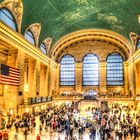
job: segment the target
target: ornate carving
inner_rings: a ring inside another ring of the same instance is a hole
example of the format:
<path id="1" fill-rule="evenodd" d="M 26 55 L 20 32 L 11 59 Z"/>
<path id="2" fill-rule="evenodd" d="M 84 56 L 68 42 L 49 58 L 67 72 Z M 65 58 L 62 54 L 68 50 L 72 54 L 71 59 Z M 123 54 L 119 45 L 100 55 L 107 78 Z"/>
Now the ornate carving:
<path id="1" fill-rule="evenodd" d="M 11 11 L 15 19 L 17 24 L 18 32 L 22 31 L 21 30 L 21 26 L 23 13 L 23 4 L 21 0 L 6 0 L 0 4 L 0 8 L 5 7 Z"/>
<path id="2" fill-rule="evenodd" d="M 45 44 L 47 53 L 48 55 L 49 53 L 52 42 L 52 38 L 48 37 L 50 38 L 46 38 L 43 42 Z"/>
<path id="3" fill-rule="evenodd" d="M 27 28 L 25 32 L 28 30 L 29 30 L 33 33 L 36 44 L 37 47 L 38 45 L 38 43 L 41 29 L 41 24 L 39 23 L 36 23 L 32 24 Z"/>
<path id="4" fill-rule="evenodd" d="M 136 46 L 138 38 L 139 38 L 138 34 L 134 33 L 135 32 L 130 32 L 129 35 L 130 38 L 133 45 L 134 45 L 134 49 L 136 50 Z"/>

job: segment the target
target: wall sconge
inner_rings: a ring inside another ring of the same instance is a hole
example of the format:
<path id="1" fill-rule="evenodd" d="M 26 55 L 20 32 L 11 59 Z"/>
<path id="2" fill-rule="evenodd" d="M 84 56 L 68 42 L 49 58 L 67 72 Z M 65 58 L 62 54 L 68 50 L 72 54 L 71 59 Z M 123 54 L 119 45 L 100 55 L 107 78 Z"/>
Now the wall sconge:
<path id="1" fill-rule="evenodd" d="M 140 24 L 140 15 L 138 15 L 138 20 Z"/>
<path id="2" fill-rule="evenodd" d="M 5 84 L 5 90 L 9 89 L 8 88 L 7 84 L 6 86 Z"/>
<path id="3" fill-rule="evenodd" d="M 24 91 L 27 92 L 28 92 L 28 84 L 24 85 Z"/>

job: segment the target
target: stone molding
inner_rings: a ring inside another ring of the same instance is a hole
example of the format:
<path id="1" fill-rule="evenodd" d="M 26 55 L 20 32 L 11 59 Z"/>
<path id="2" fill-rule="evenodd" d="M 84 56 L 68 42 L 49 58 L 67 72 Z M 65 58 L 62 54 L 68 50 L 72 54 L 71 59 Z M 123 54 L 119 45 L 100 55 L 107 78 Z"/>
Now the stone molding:
<path id="1" fill-rule="evenodd" d="M 103 40 L 110 43 L 114 44 L 124 49 L 126 53 L 128 56 L 129 58 L 134 52 L 134 50 L 132 46 L 131 42 L 129 42 L 126 38 L 115 32 L 107 30 L 101 29 L 87 29 L 83 30 L 77 31 L 64 36 L 57 41 L 52 47 L 50 51 L 50 54 L 53 59 L 55 59 L 60 52 L 66 47 L 69 47 L 74 44 L 77 44 L 78 42 L 92 40 Z"/>
<path id="2" fill-rule="evenodd" d="M 53 67 L 57 67 L 57 63 L 49 58 L 49 57 L 42 53 L 40 49 L 36 47 L 35 47 L 26 41 L 26 40 L 23 35 L 20 34 L 16 32 L 6 25 L 2 22 L 0 22 L 0 37 L 1 42 L 3 41 L 8 43 L 9 44 L 13 47 L 15 48 L 23 51 L 28 55 L 38 60 L 44 64 L 48 66 L 50 62 L 52 65 L 53 63 Z"/>

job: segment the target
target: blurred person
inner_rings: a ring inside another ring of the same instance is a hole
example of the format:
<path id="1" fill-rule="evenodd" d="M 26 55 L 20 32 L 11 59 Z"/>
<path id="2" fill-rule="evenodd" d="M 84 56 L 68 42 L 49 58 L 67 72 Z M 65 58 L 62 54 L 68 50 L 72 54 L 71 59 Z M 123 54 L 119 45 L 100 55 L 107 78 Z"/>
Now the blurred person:
<path id="1" fill-rule="evenodd" d="M 36 140 L 41 140 L 40 136 L 41 135 L 37 134 Z"/>
<path id="2" fill-rule="evenodd" d="M 3 134 L 3 140 L 8 140 L 8 134 L 6 130 L 5 130 Z"/>
<path id="3" fill-rule="evenodd" d="M 2 131 L 0 131 L 0 140 L 2 140 Z"/>

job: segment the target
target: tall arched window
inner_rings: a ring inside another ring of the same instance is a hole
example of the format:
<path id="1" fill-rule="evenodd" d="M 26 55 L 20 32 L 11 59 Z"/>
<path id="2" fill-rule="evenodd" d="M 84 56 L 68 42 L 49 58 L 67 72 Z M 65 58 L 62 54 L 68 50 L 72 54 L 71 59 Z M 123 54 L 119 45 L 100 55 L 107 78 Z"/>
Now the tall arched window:
<path id="1" fill-rule="evenodd" d="M 118 53 L 114 53 L 110 54 L 107 58 L 107 85 L 116 86 L 120 86 L 124 84 L 124 80 L 123 65 L 123 61 L 122 56 Z"/>
<path id="2" fill-rule="evenodd" d="M 2 8 L 1 10 L 0 8 L 0 20 L 1 20 L 10 27 L 16 31 L 17 31 L 17 25 L 14 17 L 10 11 L 6 8 Z"/>
<path id="3" fill-rule="evenodd" d="M 140 47 L 140 37 L 137 42 L 137 49 L 139 49 Z"/>
<path id="4" fill-rule="evenodd" d="M 98 85 L 99 85 L 99 64 L 98 57 L 94 54 L 86 54 L 88 55 L 84 56 L 83 63 L 83 85 L 87 86 Z"/>
<path id="5" fill-rule="evenodd" d="M 71 86 L 75 85 L 75 62 L 74 57 L 71 57 L 73 56 L 66 54 L 68 55 L 64 55 L 61 59 L 60 66 L 60 85 L 65 86 Z"/>
<path id="6" fill-rule="evenodd" d="M 25 39 L 29 41 L 29 42 L 35 46 L 36 45 L 33 33 L 29 30 L 28 29 L 25 33 Z"/>
<path id="7" fill-rule="evenodd" d="M 47 54 L 46 47 L 44 43 L 42 43 L 40 47 L 41 51 L 45 54 Z"/>

